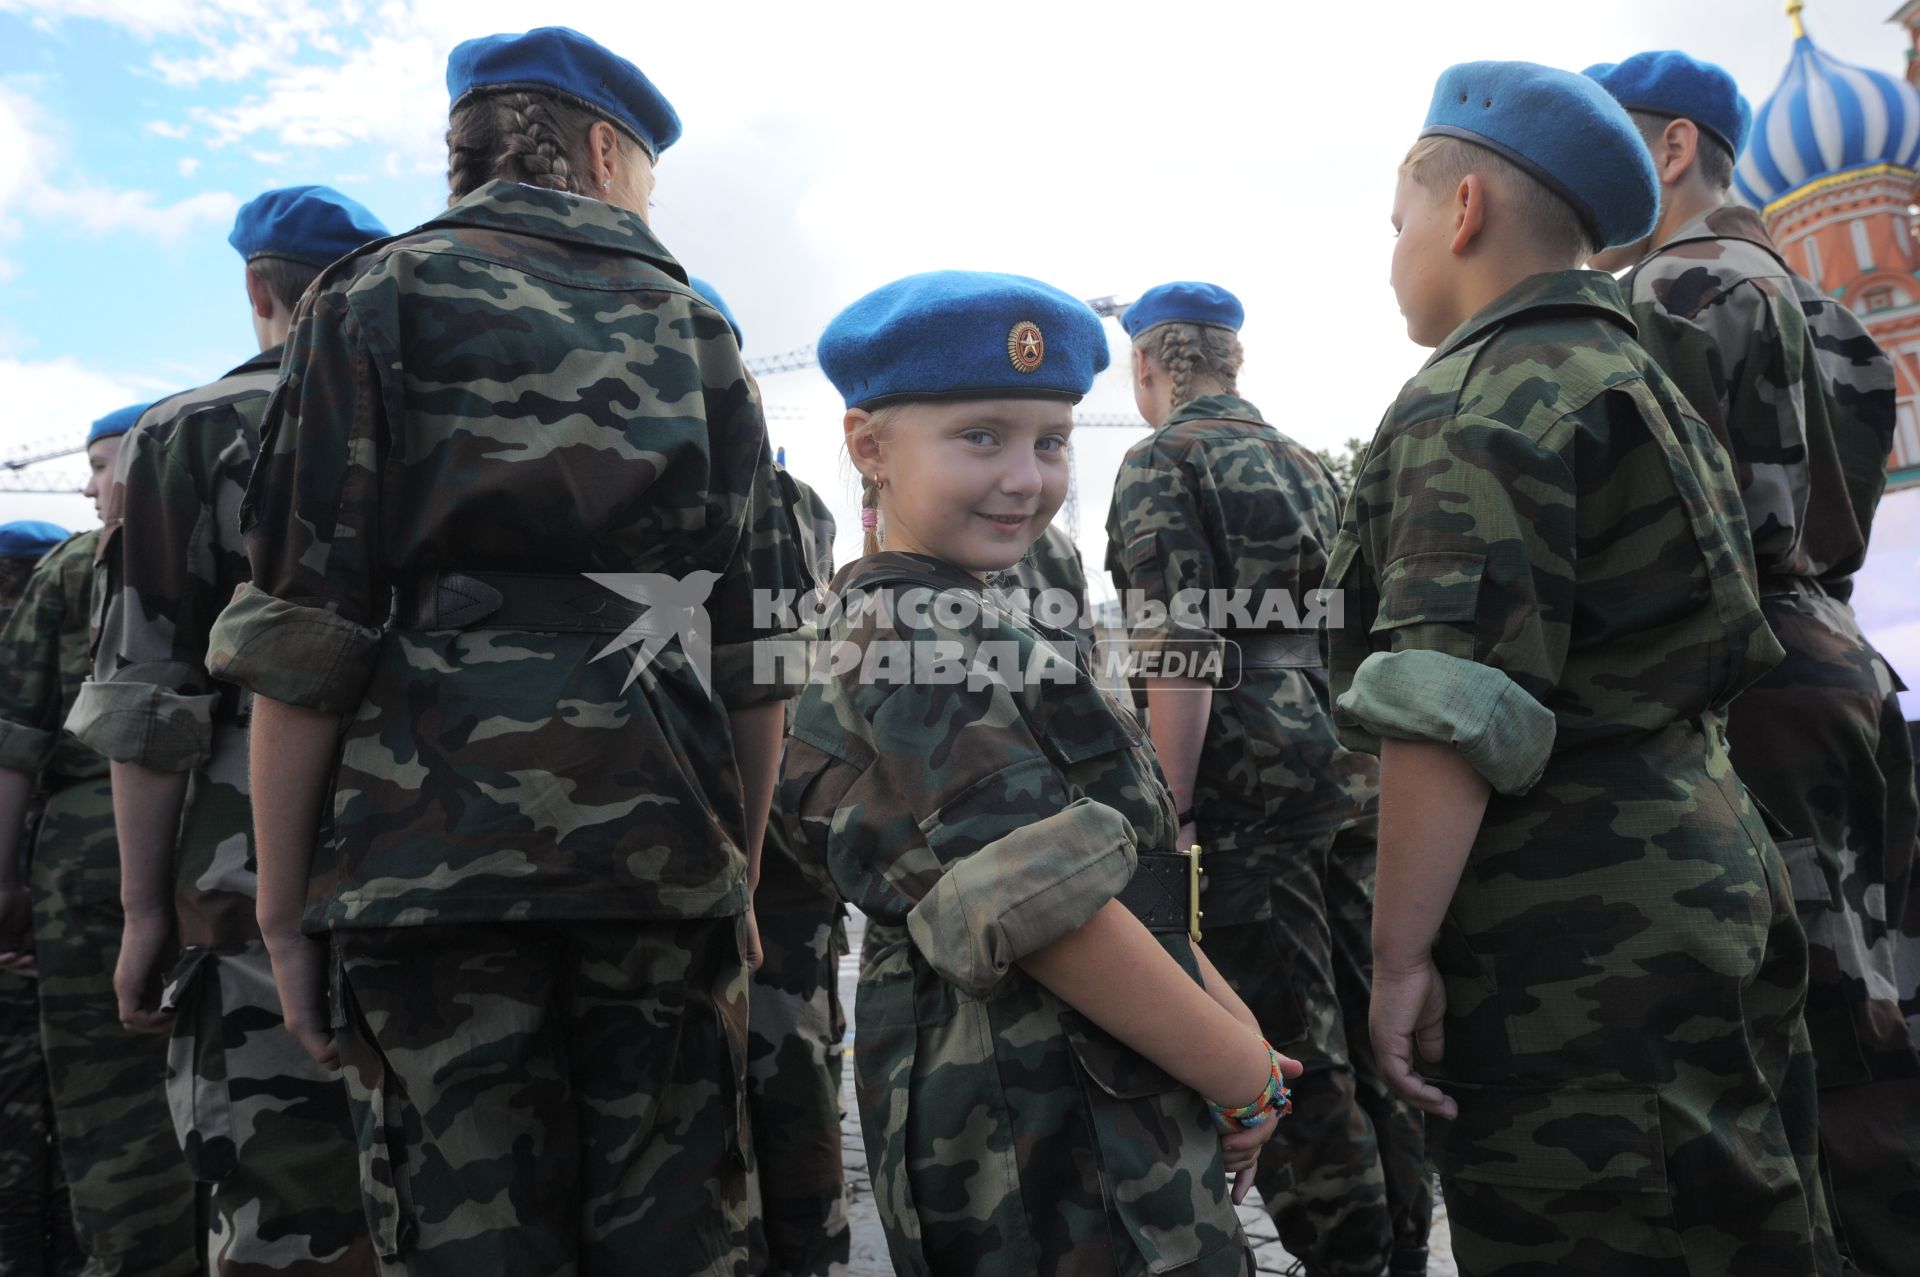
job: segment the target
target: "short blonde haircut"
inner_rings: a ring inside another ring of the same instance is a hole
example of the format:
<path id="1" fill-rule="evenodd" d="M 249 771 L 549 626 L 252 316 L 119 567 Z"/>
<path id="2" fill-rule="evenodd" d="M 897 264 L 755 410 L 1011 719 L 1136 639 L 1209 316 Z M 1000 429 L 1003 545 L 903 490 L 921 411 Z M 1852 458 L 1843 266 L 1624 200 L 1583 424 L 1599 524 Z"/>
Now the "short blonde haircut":
<path id="1" fill-rule="evenodd" d="M 1571 205 L 1522 168 L 1491 149 L 1455 137 L 1433 136 L 1417 140 L 1398 170 L 1430 193 L 1448 198 L 1470 173 L 1489 180 L 1511 199 L 1519 217 L 1542 249 L 1583 263 L 1600 248 Z"/>

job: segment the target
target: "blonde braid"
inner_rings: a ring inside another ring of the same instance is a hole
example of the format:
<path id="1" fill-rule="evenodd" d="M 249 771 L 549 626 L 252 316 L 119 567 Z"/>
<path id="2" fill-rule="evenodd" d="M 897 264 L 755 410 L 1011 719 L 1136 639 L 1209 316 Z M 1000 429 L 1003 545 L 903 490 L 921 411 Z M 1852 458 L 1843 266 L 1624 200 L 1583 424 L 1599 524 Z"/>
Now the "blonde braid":
<path id="1" fill-rule="evenodd" d="M 592 125 L 602 119 L 596 112 L 554 95 L 526 90 L 469 95 L 451 113 L 447 134 L 449 190 L 456 201 L 490 180 L 501 179 L 576 194 L 586 194 L 578 154 Z"/>
<path id="2" fill-rule="evenodd" d="M 1229 395 L 1237 393 L 1237 376 L 1245 357 L 1237 334 L 1229 329 L 1208 325 L 1175 322 L 1158 325 L 1144 332 L 1135 344 L 1169 377 L 1175 409 L 1214 389 Z"/>

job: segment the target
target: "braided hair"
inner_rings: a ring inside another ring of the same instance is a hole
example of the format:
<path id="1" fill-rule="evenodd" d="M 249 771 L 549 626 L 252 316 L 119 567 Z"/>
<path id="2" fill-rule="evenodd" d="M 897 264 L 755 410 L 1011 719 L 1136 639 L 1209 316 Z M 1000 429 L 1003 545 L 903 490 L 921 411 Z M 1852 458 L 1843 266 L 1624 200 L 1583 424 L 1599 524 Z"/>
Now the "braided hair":
<path id="1" fill-rule="evenodd" d="M 447 133 L 449 189 L 456 201 L 490 180 L 500 179 L 586 196 L 590 182 L 583 153 L 587 131 L 604 117 L 573 101 L 546 92 L 517 90 L 469 95 L 452 110 Z"/>
<path id="2" fill-rule="evenodd" d="M 1230 395 L 1237 393 L 1237 376 L 1245 357 L 1238 335 L 1231 330 L 1210 325 L 1174 322 L 1158 325 L 1145 331 L 1135 343 L 1168 377 L 1172 388 L 1172 405 L 1176 408 L 1215 389 Z"/>

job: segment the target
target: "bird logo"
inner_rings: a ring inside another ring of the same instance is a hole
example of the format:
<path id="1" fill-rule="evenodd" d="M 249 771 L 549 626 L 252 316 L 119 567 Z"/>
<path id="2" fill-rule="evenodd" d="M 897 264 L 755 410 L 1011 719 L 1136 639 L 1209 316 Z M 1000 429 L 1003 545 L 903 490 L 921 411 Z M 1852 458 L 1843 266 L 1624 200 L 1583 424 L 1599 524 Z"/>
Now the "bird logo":
<path id="1" fill-rule="evenodd" d="M 590 580 L 640 606 L 639 613 L 627 628 L 590 659 L 596 660 L 630 648 L 636 648 L 633 664 L 621 691 L 625 691 L 671 639 L 677 638 L 703 690 L 711 698 L 711 630 L 704 605 L 720 575 L 712 570 L 697 570 L 682 578 L 658 573 L 584 573 Z"/>

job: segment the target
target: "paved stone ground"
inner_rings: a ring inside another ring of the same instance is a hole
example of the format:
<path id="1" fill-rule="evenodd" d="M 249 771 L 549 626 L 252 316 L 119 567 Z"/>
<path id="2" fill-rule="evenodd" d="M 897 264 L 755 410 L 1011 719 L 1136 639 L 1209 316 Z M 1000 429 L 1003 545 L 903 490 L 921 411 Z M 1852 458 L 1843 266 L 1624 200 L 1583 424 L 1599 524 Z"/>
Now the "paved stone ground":
<path id="1" fill-rule="evenodd" d="M 873 1196 L 852 1088 L 852 1069 L 845 1069 L 842 1137 L 846 1171 L 854 1193 L 851 1205 L 852 1257 L 850 1277 L 888 1277 L 892 1272 Z M 1254 1247 L 1259 1273 L 1284 1274 L 1295 1260 L 1283 1249 L 1265 1212 L 1255 1205 L 1256 1193 L 1239 1209 L 1243 1226 Z M 842 960 L 839 975 L 841 996 L 848 1018 L 851 1044 L 857 956 L 860 950 L 863 920 L 855 913 L 850 920 L 851 954 Z M 1458 1277 L 1452 1257 L 1444 1207 L 1436 1205 L 1428 1277 Z"/>

